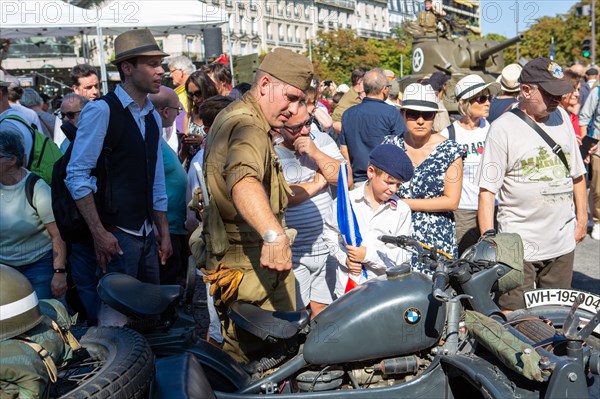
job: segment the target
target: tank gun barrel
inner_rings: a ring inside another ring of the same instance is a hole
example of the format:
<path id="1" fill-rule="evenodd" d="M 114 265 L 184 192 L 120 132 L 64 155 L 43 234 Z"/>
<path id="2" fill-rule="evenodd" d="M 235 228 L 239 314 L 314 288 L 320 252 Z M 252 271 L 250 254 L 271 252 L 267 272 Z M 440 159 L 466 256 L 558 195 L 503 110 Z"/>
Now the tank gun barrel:
<path id="1" fill-rule="evenodd" d="M 494 54 L 505 49 L 506 48 L 522 40 L 524 36 L 520 33 L 519 35 L 500 43 L 485 50 L 477 52 L 475 55 L 475 61 L 479 63 Z"/>

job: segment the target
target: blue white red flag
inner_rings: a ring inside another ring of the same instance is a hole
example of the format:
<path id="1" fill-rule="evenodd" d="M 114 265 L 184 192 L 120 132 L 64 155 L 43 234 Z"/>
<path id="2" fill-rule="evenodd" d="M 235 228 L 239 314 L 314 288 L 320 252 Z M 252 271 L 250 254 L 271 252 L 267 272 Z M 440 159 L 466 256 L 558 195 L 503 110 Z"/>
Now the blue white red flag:
<path id="1" fill-rule="evenodd" d="M 348 172 L 347 163 L 343 162 L 340 167 L 339 171 L 337 191 L 337 220 L 339 229 L 347 245 L 358 247 L 361 245 L 362 241 L 358 223 L 350 201 L 348 185 Z M 365 267 L 362 265 L 362 273 L 358 276 L 354 276 L 349 273 L 348 280 L 345 290 L 347 292 L 361 283 L 367 280 L 368 276 Z"/>
<path id="2" fill-rule="evenodd" d="M 554 40 L 552 36 L 551 43 L 549 59 L 554 61 L 555 57 Z"/>

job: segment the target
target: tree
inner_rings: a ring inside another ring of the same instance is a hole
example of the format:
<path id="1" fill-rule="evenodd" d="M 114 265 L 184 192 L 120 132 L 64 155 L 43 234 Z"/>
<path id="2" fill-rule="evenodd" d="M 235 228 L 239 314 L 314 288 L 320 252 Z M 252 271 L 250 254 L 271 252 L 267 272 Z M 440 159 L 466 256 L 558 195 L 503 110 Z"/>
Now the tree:
<path id="1" fill-rule="evenodd" d="M 365 39 L 357 37 L 353 30 L 345 29 L 331 31 L 323 31 L 321 30 L 317 32 L 316 42 L 313 46 L 313 62 L 316 75 L 323 80 L 332 80 L 339 84 L 343 82 L 349 83 L 350 74 L 352 70 L 357 67 L 372 68 L 378 66 L 380 60 L 379 55 L 379 50 L 372 43 Z"/>

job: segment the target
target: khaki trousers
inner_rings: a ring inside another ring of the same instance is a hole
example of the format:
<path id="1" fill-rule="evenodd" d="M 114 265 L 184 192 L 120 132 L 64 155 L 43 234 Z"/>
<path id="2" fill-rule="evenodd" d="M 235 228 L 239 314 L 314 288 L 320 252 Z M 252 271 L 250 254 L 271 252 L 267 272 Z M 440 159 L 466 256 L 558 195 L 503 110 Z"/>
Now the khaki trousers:
<path id="1" fill-rule="evenodd" d="M 221 257 L 211 257 L 208 261 L 207 269 L 214 269 L 220 261 L 231 269 L 241 270 L 244 274 L 237 292 L 237 300 L 255 304 L 266 310 L 275 311 L 294 311 L 296 307 L 295 298 L 295 278 L 292 270 L 281 280 L 281 273 L 260 267 L 261 244 L 241 245 L 231 244 L 230 249 Z M 235 326 L 227 316 L 228 305 L 220 302 L 219 298 L 215 298 L 215 304 L 221 320 L 223 339 L 223 349 L 238 361 L 243 362 L 266 355 L 274 349 L 273 344 L 269 344 Z M 275 326 L 263 326 L 263 328 L 278 328 Z"/>

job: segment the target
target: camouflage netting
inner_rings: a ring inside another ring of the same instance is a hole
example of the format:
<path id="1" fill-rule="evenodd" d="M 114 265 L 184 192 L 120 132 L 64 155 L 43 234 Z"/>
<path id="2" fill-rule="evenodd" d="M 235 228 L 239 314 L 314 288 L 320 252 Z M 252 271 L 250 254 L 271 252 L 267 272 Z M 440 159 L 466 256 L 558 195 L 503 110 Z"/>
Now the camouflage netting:
<path id="1" fill-rule="evenodd" d="M 496 356 L 507 367 L 531 380 L 542 382 L 543 379 L 539 363 L 541 359 L 540 355 L 533 349 L 533 347 L 522 341 L 508 331 L 503 325 L 496 321 L 475 311 L 466 311 L 465 320 L 466 326 L 470 334 L 482 345 Z"/>
<path id="2" fill-rule="evenodd" d="M 496 261 L 504 264 L 508 266 L 513 270 L 498 279 L 499 293 L 505 293 L 523 284 L 524 274 L 523 272 L 524 266 L 523 260 L 524 256 L 524 251 L 521 237 L 515 233 L 500 233 L 495 236 L 487 237 L 484 239 L 496 244 Z"/>

